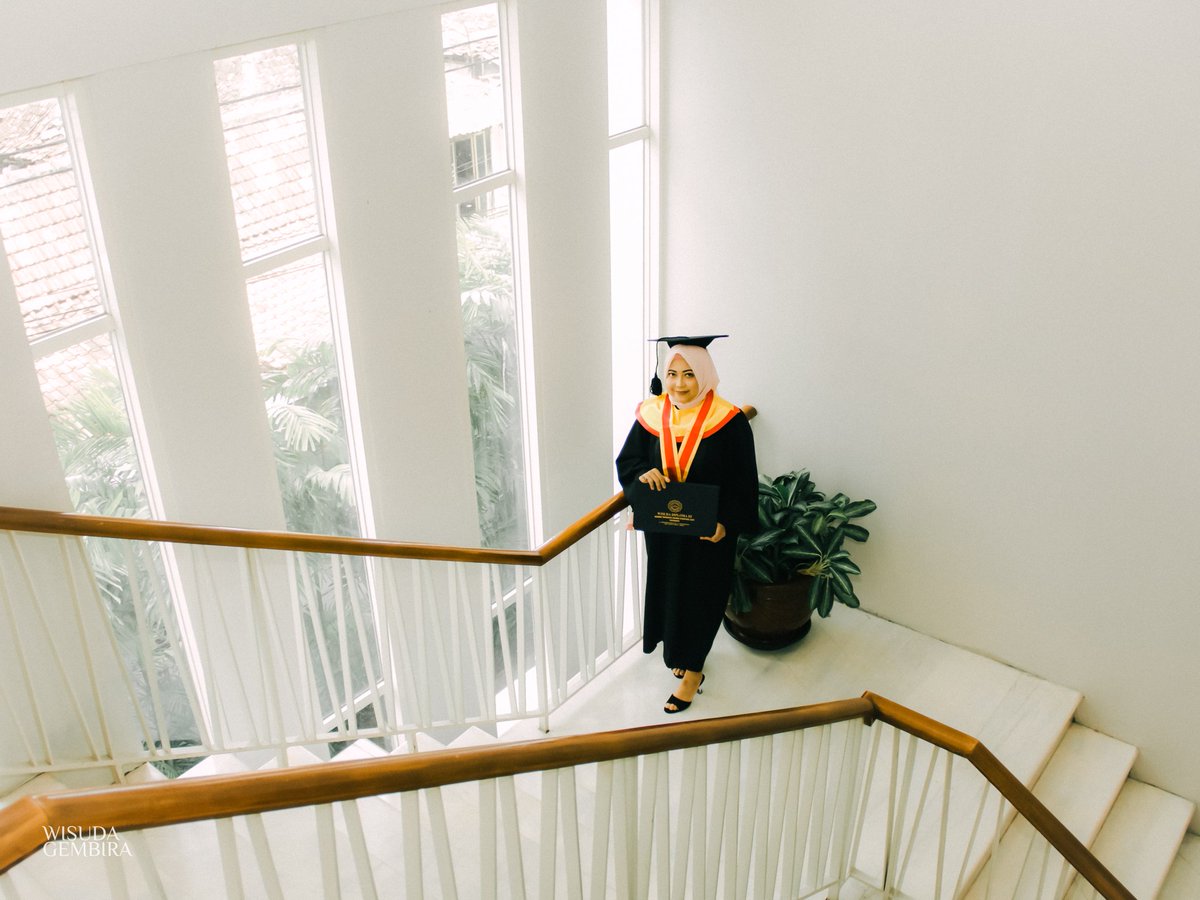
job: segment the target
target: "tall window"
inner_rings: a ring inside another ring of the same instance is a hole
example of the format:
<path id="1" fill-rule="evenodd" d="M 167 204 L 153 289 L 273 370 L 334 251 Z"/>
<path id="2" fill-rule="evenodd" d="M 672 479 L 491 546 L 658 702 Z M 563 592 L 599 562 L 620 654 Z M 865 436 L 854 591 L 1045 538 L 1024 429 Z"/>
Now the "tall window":
<path id="1" fill-rule="evenodd" d="M 610 222 L 614 451 L 622 444 L 636 404 L 647 392 L 647 339 L 651 324 L 653 217 L 651 178 L 650 4 L 645 0 L 608 0 L 609 155 L 610 175 Z"/>
<path id="2" fill-rule="evenodd" d="M 289 44 L 215 60 L 215 77 L 244 273 L 287 528 L 295 531 L 344 536 L 362 535 L 361 486 L 352 461 L 361 457 L 349 416 L 354 410 L 346 384 L 350 369 L 334 263 L 331 210 L 321 175 L 321 129 L 313 111 L 310 74 L 313 64 L 304 45 Z M 311 657 L 329 661 L 329 675 L 317 684 L 324 714 L 343 721 L 356 716 L 360 725 L 373 724 L 374 709 L 356 702 L 353 709 L 344 707 L 334 687 L 348 678 L 354 693 L 365 697 L 373 664 L 378 672 L 378 658 L 364 659 L 364 651 L 374 654 L 373 619 L 354 617 L 340 634 L 338 608 L 344 594 L 351 604 L 365 604 L 369 595 L 369 578 L 363 558 L 320 557 L 310 553 L 296 559 Z M 357 634 L 359 620 L 367 634 Z"/>
<path id="3" fill-rule="evenodd" d="M 340 340 L 328 213 L 316 151 L 319 137 L 310 102 L 305 48 L 290 44 L 216 60 L 215 75 L 243 266 L 287 525 L 290 530 L 348 536 L 361 535 L 359 492 L 352 462 L 354 441 L 347 414 L 352 411 L 343 379 L 344 343 Z"/>
<path id="4" fill-rule="evenodd" d="M 146 477 L 147 459 L 133 412 L 132 387 L 88 192 L 73 135 L 73 123 L 61 98 L 51 97 L 0 110 L 0 233 L 70 496 L 76 511 L 94 515 L 143 517 L 161 514 Z M 183 662 L 173 623 L 162 548 L 88 537 L 86 547 L 124 662 L 131 674 L 155 742 L 161 746 L 192 744 L 198 738 L 193 704 L 188 701 Z M 140 619 L 151 638 L 142 642 Z"/>
<path id="5" fill-rule="evenodd" d="M 531 502 L 521 363 L 522 306 L 514 264 L 516 174 L 514 170 L 504 47 L 505 37 L 499 4 L 493 3 L 443 14 L 442 23 L 449 134 L 449 175 L 458 212 L 457 225 L 460 295 L 466 350 L 477 498 L 483 546 L 521 548 L 529 546 Z"/>

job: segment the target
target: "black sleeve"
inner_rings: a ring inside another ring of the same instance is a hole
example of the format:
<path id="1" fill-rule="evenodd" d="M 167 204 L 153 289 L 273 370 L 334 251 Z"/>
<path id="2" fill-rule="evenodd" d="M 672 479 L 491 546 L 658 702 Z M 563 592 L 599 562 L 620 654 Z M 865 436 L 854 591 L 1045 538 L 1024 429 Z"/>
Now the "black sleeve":
<path id="1" fill-rule="evenodd" d="M 723 430 L 729 432 L 720 499 L 720 520 L 729 531 L 741 534 L 755 532 L 759 529 L 757 509 L 758 475 L 753 435 L 748 419 L 740 411 Z"/>
<path id="2" fill-rule="evenodd" d="M 640 476 L 651 469 L 659 466 L 659 443 L 657 437 L 649 433 L 639 422 L 635 421 L 616 460 L 617 475 L 627 499 L 632 503 L 639 494 L 649 491 L 649 487 L 639 480 Z"/>

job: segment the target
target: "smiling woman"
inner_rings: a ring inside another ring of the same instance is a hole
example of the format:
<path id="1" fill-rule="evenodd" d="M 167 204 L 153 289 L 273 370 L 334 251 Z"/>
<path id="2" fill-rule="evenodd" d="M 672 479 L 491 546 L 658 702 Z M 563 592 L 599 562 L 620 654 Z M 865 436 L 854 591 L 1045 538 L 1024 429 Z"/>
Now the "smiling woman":
<path id="1" fill-rule="evenodd" d="M 662 643 L 664 663 L 682 683 L 663 706 L 666 713 L 680 712 L 690 707 L 704 680 L 703 666 L 721 623 L 732 585 L 734 553 L 738 535 L 756 529 L 757 470 L 752 433 L 746 415 L 715 392 L 720 381 L 706 346 L 718 336 L 677 336 L 659 339 L 667 344 L 666 397 L 651 388 L 654 395 L 639 405 L 636 420 L 616 461 L 619 480 L 631 504 L 678 481 L 719 487 L 716 529 L 713 534 L 699 537 L 676 534 L 646 533 L 647 563 L 643 651 L 650 654 Z"/>

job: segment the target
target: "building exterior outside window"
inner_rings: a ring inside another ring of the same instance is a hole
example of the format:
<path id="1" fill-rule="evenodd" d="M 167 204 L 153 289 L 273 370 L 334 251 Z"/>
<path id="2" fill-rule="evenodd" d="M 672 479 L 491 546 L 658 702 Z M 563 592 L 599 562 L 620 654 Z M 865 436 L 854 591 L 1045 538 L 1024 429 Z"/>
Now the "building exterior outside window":
<path id="1" fill-rule="evenodd" d="M 0 110 L 0 234 L 70 497 L 76 512 L 103 516 L 162 517 L 138 415 L 138 407 L 87 179 L 68 96 L 47 96 Z M 88 556 L 120 653 L 139 700 L 148 732 L 160 747 L 191 745 L 198 741 L 196 707 L 176 616 L 178 587 L 169 587 L 174 567 L 170 552 L 159 545 L 85 538 Z"/>
<path id="2" fill-rule="evenodd" d="M 457 229 L 461 305 L 467 360 L 476 490 L 482 545 L 491 547 L 524 548 L 530 545 L 532 501 L 526 411 L 530 386 L 523 377 L 525 307 L 514 262 L 520 259 L 519 247 L 517 174 L 513 164 L 511 109 L 505 52 L 506 35 L 501 4 L 491 3 L 442 15 L 443 45 L 450 146 L 450 184 L 458 212 Z"/>

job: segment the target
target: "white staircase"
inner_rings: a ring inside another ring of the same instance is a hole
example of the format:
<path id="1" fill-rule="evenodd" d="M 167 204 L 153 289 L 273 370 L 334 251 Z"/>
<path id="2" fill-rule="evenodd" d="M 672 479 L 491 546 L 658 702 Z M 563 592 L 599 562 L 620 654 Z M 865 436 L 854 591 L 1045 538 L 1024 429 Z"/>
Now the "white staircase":
<path id="1" fill-rule="evenodd" d="M 705 692 L 688 712 L 669 720 L 660 707 L 675 683 L 657 658 L 631 652 L 550 718 L 553 737 L 853 697 L 869 689 L 981 739 L 1140 900 L 1200 899 L 1200 837 L 1185 833 L 1193 812 L 1191 803 L 1129 778 L 1137 749 L 1072 722 L 1080 695 L 855 610 L 838 609 L 797 646 L 775 654 L 750 651 L 722 634 L 710 658 Z M 458 865 L 487 853 L 470 827 L 485 799 L 477 783 L 443 787 L 437 809 L 427 797 L 390 795 L 344 804 L 173 826 L 118 838 L 130 852 L 101 858 L 70 856 L 40 852 L 0 878 L 0 898 L 133 897 L 411 897 L 421 874 L 452 868 L 460 898 L 485 896 L 492 885 L 479 885 L 476 865 Z M 1006 822 L 994 855 L 992 838 L 982 841 L 979 877 L 967 898 L 997 897 L 1091 897 L 1090 887 L 1051 862 L 1042 877 L 1040 848 L 1029 854 L 1033 829 L 1020 818 Z M 554 780 L 532 774 L 516 776 L 510 810 L 524 852 L 525 882 L 553 886 L 554 897 L 574 893 L 563 868 L 548 872 L 539 849 L 545 838 L 538 824 L 545 790 L 557 791 Z M 596 768 L 581 769 L 574 794 L 581 823 L 589 822 L 596 799 Z M 411 840 L 416 823 L 429 817 L 446 817 L 448 844 Z M 182 777 L 249 770 L 247 760 L 214 755 Z M 322 764 L 318 754 L 293 747 L 283 760 L 254 758 L 255 768 Z M 558 857 L 579 847 L 589 859 L 594 835 L 558 831 Z M 913 871 L 896 896 L 929 897 L 931 879 Z M 42 775 L 5 799 L 62 789 L 58 780 Z M 374 743 L 358 741 L 338 754 L 339 761 L 384 755 Z M 451 749 L 492 742 L 492 736 L 472 727 L 450 742 Z M 533 724 L 521 723 L 499 736 L 505 742 L 543 737 Z M 965 835 L 972 811 L 951 809 L 951 831 Z M 841 897 L 880 896 L 860 883 L 847 885 Z M 132 782 L 162 779 L 156 769 L 146 766 L 129 775 Z M 264 843 L 272 863 L 264 870 L 245 862 L 261 858 Z M 440 749 L 442 745 L 421 734 L 416 750 Z M 500 880 L 520 876 L 501 860 Z M 352 838 L 360 832 L 369 861 Z M 607 896 L 621 896 L 610 878 Z M 112 883 L 125 886 L 125 894 L 109 890 Z M 592 896 L 584 875 L 583 896 Z"/>

